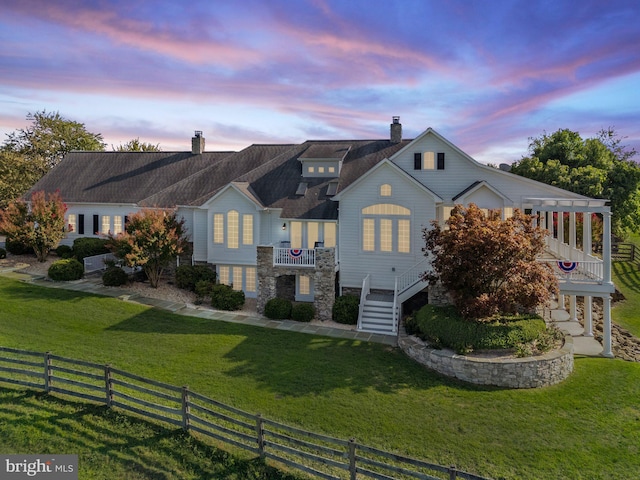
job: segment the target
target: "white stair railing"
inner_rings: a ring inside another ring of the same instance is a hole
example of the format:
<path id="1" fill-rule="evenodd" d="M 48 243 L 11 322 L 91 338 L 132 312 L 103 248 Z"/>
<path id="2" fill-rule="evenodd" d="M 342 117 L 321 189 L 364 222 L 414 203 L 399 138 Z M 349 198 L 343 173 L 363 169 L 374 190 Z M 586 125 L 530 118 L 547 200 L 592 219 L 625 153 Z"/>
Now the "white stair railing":
<path id="1" fill-rule="evenodd" d="M 398 333 L 399 314 L 398 301 L 399 290 L 398 289 L 398 276 L 396 276 L 395 281 L 394 294 L 393 307 L 392 314 L 393 322 L 392 333 Z"/>
<path id="2" fill-rule="evenodd" d="M 396 275 L 397 289 L 398 293 L 401 293 L 417 283 L 422 280 L 422 274 L 427 270 L 428 259 L 425 258 L 404 272 L 397 276 Z"/>
<path id="3" fill-rule="evenodd" d="M 368 274 L 364 279 L 362 285 L 361 295 L 360 299 L 359 310 L 357 326 L 357 330 L 362 330 L 362 320 L 365 302 L 366 302 L 366 299 L 370 292 L 370 275 Z"/>

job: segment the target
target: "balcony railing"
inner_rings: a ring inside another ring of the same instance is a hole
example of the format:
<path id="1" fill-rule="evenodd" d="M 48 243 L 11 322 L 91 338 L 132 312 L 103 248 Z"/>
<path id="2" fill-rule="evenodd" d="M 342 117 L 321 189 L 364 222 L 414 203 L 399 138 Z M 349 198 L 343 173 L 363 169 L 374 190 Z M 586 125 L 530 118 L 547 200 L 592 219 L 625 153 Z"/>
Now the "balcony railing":
<path id="1" fill-rule="evenodd" d="M 600 284 L 603 280 L 603 261 L 599 260 L 579 261 L 540 259 L 540 262 L 549 264 L 560 283 L 583 283 Z"/>
<path id="2" fill-rule="evenodd" d="M 283 248 L 273 248 L 273 262 L 274 266 L 288 266 L 311 267 L 315 267 L 315 249 L 305 249 Z"/>

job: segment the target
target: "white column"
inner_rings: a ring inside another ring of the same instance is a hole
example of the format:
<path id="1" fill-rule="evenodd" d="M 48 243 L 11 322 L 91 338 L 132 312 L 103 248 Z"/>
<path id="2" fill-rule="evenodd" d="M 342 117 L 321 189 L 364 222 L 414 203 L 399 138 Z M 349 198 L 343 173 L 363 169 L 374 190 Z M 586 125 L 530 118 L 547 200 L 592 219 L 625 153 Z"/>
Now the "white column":
<path id="1" fill-rule="evenodd" d="M 603 283 L 612 285 L 611 274 L 611 212 L 609 211 L 603 213 L 603 249 L 602 253 L 603 263 Z"/>
<path id="2" fill-rule="evenodd" d="M 592 251 L 592 240 L 591 217 L 591 212 L 583 212 L 583 251 L 585 255 L 591 255 Z"/>
<path id="3" fill-rule="evenodd" d="M 584 296 L 584 331 L 583 335 L 589 337 L 593 337 L 593 332 L 592 309 L 592 296 Z"/>
<path id="4" fill-rule="evenodd" d="M 571 247 L 575 249 L 576 247 L 576 231 L 577 233 L 576 224 L 576 215 L 573 211 L 569 213 L 569 243 Z M 572 258 L 572 260 L 576 260 L 578 259 Z"/>
<path id="5" fill-rule="evenodd" d="M 570 305 L 570 321 L 578 321 L 577 314 L 577 310 L 576 299 L 577 299 L 576 295 L 570 295 L 569 299 Z"/>
<path id="6" fill-rule="evenodd" d="M 602 356 L 610 358 L 614 357 L 612 350 L 611 327 L 611 297 L 608 295 L 602 297 L 603 299 L 603 333 L 604 337 L 603 342 L 603 349 Z"/>
<path id="7" fill-rule="evenodd" d="M 560 211 L 558 212 L 557 213 L 557 225 L 558 239 L 560 243 L 564 243 L 564 224 L 563 217 L 564 219 L 563 213 L 564 212 Z"/>
<path id="8" fill-rule="evenodd" d="M 565 295 L 561 293 L 558 296 L 558 308 L 564 310 L 565 310 Z"/>

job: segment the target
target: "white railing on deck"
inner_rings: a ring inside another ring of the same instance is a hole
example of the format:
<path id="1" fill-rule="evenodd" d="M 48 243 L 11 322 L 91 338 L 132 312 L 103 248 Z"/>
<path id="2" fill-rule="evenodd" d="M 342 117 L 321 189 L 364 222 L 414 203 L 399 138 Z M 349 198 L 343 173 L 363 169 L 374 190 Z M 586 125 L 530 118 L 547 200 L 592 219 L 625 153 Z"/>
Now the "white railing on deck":
<path id="1" fill-rule="evenodd" d="M 315 267 L 315 249 L 303 249 L 279 248 L 273 247 L 273 260 L 274 266 L 292 266 L 311 267 Z"/>
<path id="2" fill-rule="evenodd" d="M 593 260 L 584 261 L 562 260 L 540 259 L 540 262 L 549 264 L 560 283 L 589 283 L 598 284 L 603 282 L 603 261 L 599 260 L 594 257 L 588 256 L 595 259 Z M 568 264 L 572 262 L 576 264 L 572 271 L 564 271 L 559 264 L 566 263 L 565 268 L 569 269 L 573 266 Z"/>
<path id="3" fill-rule="evenodd" d="M 362 285 L 361 295 L 360 299 L 359 310 L 357 326 L 357 330 L 361 330 L 362 326 L 362 320 L 365 302 L 366 302 L 366 299 L 370 292 L 370 275 L 368 274 L 364 279 Z"/>
<path id="4" fill-rule="evenodd" d="M 96 271 L 105 270 L 106 266 L 105 262 L 110 261 L 117 261 L 117 258 L 113 254 L 109 253 L 108 254 L 104 254 L 87 257 L 83 259 L 85 273 L 91 273 Z"/>

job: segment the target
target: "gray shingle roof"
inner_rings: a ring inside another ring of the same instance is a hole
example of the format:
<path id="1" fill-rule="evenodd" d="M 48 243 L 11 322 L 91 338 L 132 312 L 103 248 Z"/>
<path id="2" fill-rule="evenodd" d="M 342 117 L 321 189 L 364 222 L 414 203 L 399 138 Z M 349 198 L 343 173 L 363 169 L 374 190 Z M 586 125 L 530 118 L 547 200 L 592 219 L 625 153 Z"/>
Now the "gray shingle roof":
<path id="1" fill-rule="evenodd" d="M 127 203 L 150 207 L 200 206 L 226 186 L 233 182 L 254 201 L 268 208 L 280 208 L 282 218 L 318 219 L 337 219 L 337 204 L 327 194 L 328 185 L 336 178 L 303 178 L 308 184 L 305 195 L 296 195 L 297 186 L 303 179 L 300 158 L 340 158 L 346 154 L 338 182 L 338 192 L 347 187 L 380 161 L 389 157 L 406 145 L 410 139 L 394 144 L 387 140 L 346 140 L 342 141 L 310 141 L 297 145 L 252 145 L 239 152 L 207 152 L 196 156 L 189 152 L 73 152 L 67 155 L 61 163 L 35 185 L 31 190 L 60 191 L 64 201 L 79 203 Z"/>

